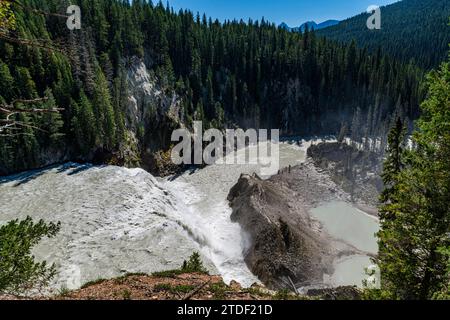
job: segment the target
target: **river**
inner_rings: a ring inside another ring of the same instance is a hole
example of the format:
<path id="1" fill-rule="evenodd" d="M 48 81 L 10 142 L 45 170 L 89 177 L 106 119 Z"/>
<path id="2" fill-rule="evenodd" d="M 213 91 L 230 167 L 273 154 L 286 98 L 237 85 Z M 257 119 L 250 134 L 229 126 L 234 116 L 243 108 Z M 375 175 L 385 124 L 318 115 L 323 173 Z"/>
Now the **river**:
<path id="1" fill-rule="evenodd" d="M 149 273 L 178 267 L 194 251 L 199 251 L 207 267 L 223 276 L 226 282 L 235 280 L 248 287 L 257 280 L 245 264 L 243 256 L 248 240 L 238 224 L 230 221 L 231 210 L 226 199 L 230 189 L 238 180 L 241 174 L 257 172 L 260 166 L 246 164 L 226 165 L 213 165 L 167 178 L 156 178 L 141 169 L 129 169 L 112 166 L 95 166 L 70 163 L 60 166 L 0 178 L 0 225 L 10 220 L 27 216 L 48 221 L 61 221 L 62 229 L 56 238 L 43 240 L 33 252 L 37 259 L 55 263 L 59 272 L 52 286 L 56 288 L 66 287 L 72 289 L 80 287 L 83 283 L 101 278 L 111 278 L 130 272 L 142 272 Z M 305 161 L 307 148 L 311 142 L 306 141 L 300 146 L 288 141 L 280 144 L 280 167 L 298 164 Z M 238 157 L 244 155 L 247 149 L 255 146 L 237 151 Z"/>
<path id="2" fill-rule="evenodd" d="M 333 201 L 320 206 L 311 210 L 312 216 L 321 222 L 330 235 L 335 238 L 353 246 L 365 254 L 360 254 L 341 257 L 334 262 L 334 274 L 324 276 L 324 283 L 333 287 L 345 285 L 355 285 L 361 287 L 364 280 L 371 279 L 371 285 L 379 286 L 379 274 L 372 262 L 369 255 L 376 255 L 378 251 L 377 239 L 375 235 L 379 229 L 379 223 L 378 219 L 352 206 L 345 202 L 337 201 Z M 369 267 L 375 268 L 375 273 L 372 278 L 364 270 Z"/>

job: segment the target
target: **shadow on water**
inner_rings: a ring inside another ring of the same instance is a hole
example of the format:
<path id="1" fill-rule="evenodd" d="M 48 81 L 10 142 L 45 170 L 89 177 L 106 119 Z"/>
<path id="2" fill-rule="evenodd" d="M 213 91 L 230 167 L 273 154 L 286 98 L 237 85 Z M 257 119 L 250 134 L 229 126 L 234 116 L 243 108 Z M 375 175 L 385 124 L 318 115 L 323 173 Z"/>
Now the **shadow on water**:
<path id="1" fill-rule="evenodd" d="M 171 181 L 171 182 L 176 180 L 180 177 L 186 173 L 187 173 L 190 175 L 194 174 L 196 172 L 201 169 L 201 167 L 195 166 L 190 166 L 180 171 L 169 178 L 168 180 Z"/>
<path id="2" fill-rule="evenodd" d="M 57 173 L 65 173 L 68 175 L 74 175 L 85 171 L 95 167 L 91 164 L 66 163 L 61 165 L 53 165 L 39 169 L 32 170 L 21 173 L 0 177 L 0 184 L 15 182 L 13 187 L 18 187 L 22 185 L 32 181 L 45 174 L 55 169 Z"/>
<path id="3" fill-rule="evenodd" d="M 72 176 L 88 170 L 93 168 L 94 166 L 91 164 L 73 164 L 72 162 L 71 166 L 68 167 L 64 169 L 62 168 L 57 171 L 60 172 L 58 173 L 67 171 L 67 175 Z M 105 166 L 103 165 L 101 166 L 96 166 L 97 168 L 101 168 Z"/>
<path id="4" fill-rule="evenodd" d="M 17 187 L 21 185 L 29 182 L 35 179 L 44 174 L 47 170 L 35 170 L 31 171 L 28 171 L 24 173 L 16 174 L 11 176 L 1 177 L 0 180 L 0 184 L 15 182 L 14 187 Z"/>

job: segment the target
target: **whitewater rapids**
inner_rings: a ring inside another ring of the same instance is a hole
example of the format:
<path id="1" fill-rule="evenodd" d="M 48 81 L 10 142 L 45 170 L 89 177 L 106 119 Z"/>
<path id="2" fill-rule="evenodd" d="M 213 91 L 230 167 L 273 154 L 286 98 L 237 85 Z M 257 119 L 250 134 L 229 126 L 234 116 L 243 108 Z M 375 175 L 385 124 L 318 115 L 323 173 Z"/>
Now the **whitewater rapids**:
<path id="1" fill-rule="evenodd" d="M 29 172 L 24 174 L 5 178 L 0 185 L 0 224 L 10 220 L 30 216 L 34 219 L 43 219 L 47 221 L 61 221 L 61 230 L 56 238 L 42 241 L 33 252 L 37 258 L 56 264 L 58 272 L 53 288 L 66 287 L 70 289 L 78 288 L 84 283 L 101 278 L 111 278 L 130 272 L 150 272 L 179 268 L 184 260 L 199 249 L 198 243 L 205 241 L 201 234 L 190 228 L 183 217 L 191 215 L 187 209 L 170 190 L 165 189 L 153 176 L 141 169 L 129 169 L 111 166 L 97 167 L 72 163 L 46 170 Z M 206 260 L 209 269 L 213 268 L 212 264 Z"/>
<path id="2" fill-rule="evenodd" d="M 226 199 L 230 189 L 237 181 L 242 173 L 258 172 L 258 165 L 212 165 L 203 169 L 164 179 L 156 178 L 142 169 L 130 169 L 112 166 L 95 166 L 70 163 L 47 169 L 31 171 L 11 176 L 0 178 L 0 225 L 14 219 L 22 219 L 30 215 L 34 220 L 43 219 L 48 222 L 61 222 L 61 230 L 55 238 L 43 240 L 32 252 L 38 260 L 45 260 L 56 265 L 58 273 L 51 288 L 57 289 L 62 288 L 75 289 L 87 282 L 103 278 L 112 278 L 128 273 L 141 272 L 148 273 L 177 268 L 195 251 L 199 251 L 208 269 L 223 276 L 226 283 L 235 280 L 248 287 L 257 280 L 245 264 L 243 254 L 248 240 L 238 224 L 230 221 L 231 210 Z M 304 161 L 308 142 L 302 147 L 286 143 L 280 145 L 280 166 L 294 165 Z M 244 149 L 237 152 L 243 154 Z"/>

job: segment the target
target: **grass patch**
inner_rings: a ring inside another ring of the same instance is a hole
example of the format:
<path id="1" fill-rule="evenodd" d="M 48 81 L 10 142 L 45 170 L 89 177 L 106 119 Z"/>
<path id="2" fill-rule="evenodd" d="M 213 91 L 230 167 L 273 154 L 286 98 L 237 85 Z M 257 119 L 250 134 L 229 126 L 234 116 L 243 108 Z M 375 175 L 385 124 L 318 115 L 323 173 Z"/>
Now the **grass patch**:
<path id="1" fill-rule="evenodd" d="M 262 291 L 258 288 L 249 288 L 245 290 L 245 292 L 250 294 L 251 295 L 262 297 L 268 297 L 272 295 L 270 294 Z"/>
<path id="2" fill-rule="evenodd" d="M 58 291 L 58 296 L 63 297 L 65 297 L 69 295 L 70 291 L 66 286 L 61 287 Z"/>
<path id="3" fill-rule="evenodd" d="M 225 293 L 227 290 L 227 286 L 222 282 L 218 283 L 215 283 L 209 286 L 209 290 L 213 293 L 214 297 L 214 299 L 218 300 L 222 300 L 225 299 L 226 294 Z"/>
<path id="4" fill-rule="evenodd" d="M 147 274 L 143 273 L 127 273 L 113 280 L 118 284 L 123 284 L 127 278 L 134 276 L 147 276 Z"/>
<path id="5" fill-rule="evenodd" d="M 308 298 L 308 297 L 295 294 L 292 292 L 286 289 L 282 289 L 284 290 L 277 291 L 273 298 L 276 300 L 312 300 Z"/>
<path id="6" fill-rule="evenodd" d="M 274 297 L 275 300 L 289 300 L 291 296 L 291 295 L 290 291 L 286 289 L 278 290 Z"/>
<path id="7" fill-rule="evenodd" d="M 122 292 L 122 296 L 123 300 L 131 300 L 131 292 L 129 290 L 125 289 Z"/>
<path id="8" fill-rule="evenodd" d="M 105 279 L 99 279 L 91 281 L 90 281 L 81 286 L 81 289 L 84 289 L 90 286 L 96 285 L 104 282 L 108 280 Z"/>
<path id="9" fill-rule="evenodd" d="M 160 292 L 161 291 L 170 291 L 172 290 L 172 286 L 170 284 L 166 284 L 162 283 L 164 284 L 159 284 L 155 286 L 154 287 L 154 291 Z"/>
<path id="10" fill-rule="evenodd" d="M 173 287 L 171 291 L 174 293 L 184 293 L 186 294 L 194 290 L 195 288 L 195 286 L 191 285 L 178 285 L 174 287 Z"/>
<path id="11" fill-rule="evenodd" d="M 184 271 L 180 269 L 175 269 L 177 270 L 171 270 L 156 272 L 152 273 L 152 276 L 157 277 L 163 277 L 172 278 L 178 275 L 185 273 Z"/>

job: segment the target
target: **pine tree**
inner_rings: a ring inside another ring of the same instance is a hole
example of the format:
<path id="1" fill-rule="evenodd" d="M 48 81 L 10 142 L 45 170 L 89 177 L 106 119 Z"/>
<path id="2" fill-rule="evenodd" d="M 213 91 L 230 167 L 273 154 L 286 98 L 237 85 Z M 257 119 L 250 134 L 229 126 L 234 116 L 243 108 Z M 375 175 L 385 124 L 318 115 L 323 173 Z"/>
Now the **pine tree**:
<path id="1" fill-rule="evenodd" d="M 0 95 L 1 97 L 9 102 L 13 96 L 13 92 L 12 90 L 14 87 L 14 79 L 11 74 L 8 65 L 4 63 L 3 63 L 0 58 Z"/>
<path id="2" fill-rule="evenodd" d="M 398 176 L 405 165 L 405 161 L 404 156 L 406 144 L 405 140 L 406 130 L 401 119 L 397 118 L 394 126 L 389 133 L 388 138 L 388 146 L 386 152 L 386 159 L 384 162 L 382 177 L 385 188 L 382 192 L 380 198 L 381 203 L 388 205 L 388 208 L 382 208 L 380 215 L 382 219 L 388 219 L 393 218 L 394 213 L 388 209 L 392 202 L 391 195 L 396 192 Z"/>
<path id="3" fill-rule="evenodd" d="M 5 1 L 1 1 L 0 4 L 0 31 L 5 31 L 14 29 L 16 25 L 16 18 L 12 9 L 12 3 Z"/>
<path id="4" fill-rule="evenodd" d="M 63 122 L 61 114 L 52 112 L 45 112 L 41 117 L 40 124 L 41 122 L 40 129 L 44 131 L 44 135 L 43 142 L 47 145 L 53 145 L 55 146 L 62 141 L 62 137 L 65 136 L 61 133 L 61 129 L 63 126 Z M 45 96 L 47 99 L 43 104 L 42 108 L 50 110 L 57 108 L 56 102 L 51 89 L 47 88 L 45 92 Z"/>
<path id="5" fill-rule="evenodd" d="M 432 72 L 428 77 L 429 94 L 422 106 L 422 115 L 418 123 L 418 130 L 413 134 L 414 149 L 408 152 L 405 167 L 397 174 L 398 168 L 405 164 L 399 158 L 400 153 L 396 147 L 392 148 L 394 156 L 391 157 L 391 164 L 387 166 L 386 177 L 395 182 L 395 188 L 391 188 L 386 197 L 386 201 L 380 208 L 384 215 L 381 220 L 381 229 L 379 233 L 379 251 L 378 262 L 381 271 L 382 289 L 389 293 L 391 297 L 403 299 L 430 299 L 447 288 L 450 281 L 448 271 L 449 260 L 446 254 L 450 245 L 450 179 L 450 62 L 445 62 L 438 72 Z M 391 140 L 398 146 L 399 138 L 403 126 L 398 124 L 394 129 L 395 135 L 391 134 Z"/>
<path id="6" fill-rule="evenodd" d="M 96 126 L 95 118 L 91 103 L 83 91 L 80 94 L 80 100 L 77 104 L 73 99 L 71 102 L 71 109 L 74 110 L 74 116 L 72 119 L 72 131 L 75 137 L 75 140 L 80 150 L 83 155 L 88 153 L 95 145 L 98 132 Z"/>
<path id="7" fill-rule="evenodd" d="M 358 113 L 352 130 L 354 141 L 371 135 L 383 138 L 386 134 L 384 123 L 394 115 L 396 98 L 401 97 L 401 108 L 405 118 L 417 119 L 419 102 L 422 96 L 420 83 L 423 71 L 411 64 L 394 60 L 379 51 L 375 55 L 353 44 L 338 44 L 316 36 L 315 31 L 307 30 L 303 33 L 282 31 L 268 21 L 230 21 L 222 23 L 198 15 L 198 21 L 191 11 L 181 11 L 177 13 L 161 4 L 155 6 L 146 1 L 92 0 L 79 0 L 83 14 L 83 29 L 70 32 L 50 15 L 34 15 L 19 6 L 13 6 L 17 36 L 29 40 L 32 45 L 21 45 L 0 40 L 0 103 L 9 103 L 15 99 L 43 97 L 45 89 L 51 87 L 57 106 L 65 109 L 63 116 L 62 139 L 69 147 L 88 152 L 96 148 L 104 148 L 114 153 L 124 138 L 127 92 L 117 88 L 116 79 L 121 77 L 120 83 L 126 83 L 127 63 L 135 58 L 144 60 L 149 70 L 156 75 L 157 90 L 170 97 L 175 89 L 183 110 L 180 115 L 188 124 L 196 115 L 211 123 L 247 128 L 263 126 L 283 129 L 282 134 L 338 134 L 341 122 L 347 122 L 350 130 L 353 114 Z M 87 109 L 94 111 L 94 132 L 87 131 L 88 141 L 83 143 L 78 139 L 83 135 L 74 128 L 83 128 L 80 111 Z M 57 11 L 65 5 L 48 0 L 39 0 L 29 4 L 38 9 Z M 52 39 L 63 39 L 68 46 L 61 52 L 41 49 L 61 45 Z M 46 143 L 44 134 L 35 133 L 39 153 Z M 20 149 L 17 139 L 11 139 L 8 143 L 15 152 Z M 364 124 L 372 121 L 371 128 L 383 128 L 376 132 L 363 130 Z M 29 117 L 30 124 L 36 127 L 41 117 Z M 367 118 L 368 108 L 375 101 L 373 116 Z M 92 107 L 83 109 L 81 101 L 87 99 Z M 181 91 L 175 82 L 183 78 L 184 85 Z M 72 100 L 78 103 L 78 113 L 71 108 Z M 31 168 L 27 162 L 20 160 L 24 169 Z M 86 99 L 80 97 L 80 92 L 86 93 Z M 94 135 L 96 142 L 89 141 Z M 217 110 L 219 104 L 224 112 Z"/>
<path id="8" fill-rule="evenodd" d="M 112 150 L 115 145 L 116 141 L 116 125 L 115 121 L 114 110 L 111 103 L 111 98 L 109 90 L 107 81 L 101 69 L 97 66 L 96 75 L 96 85 L 93 94 L 93 98 L 92 103 L 93 103 L 95 118 L 96 116 L 97 129 L 100 133 L 101 140 L 103 144 L 108 150 Z"/>
<path id="9" fill-rule="evenodd" d="M 23 221 L 14 220 L 0 227 L 0 294 L 11 294 L 18 295 L 28 293 L 34 290 L 43 289 L 56 274 L 55 264 L 48 266 L 46 262 L 36 262 L 34 257 L 31 253 L 32 248 L 38 244 L 42 238 L 47 237 L 51 238 L 55 236 L 60 229 L 60 224 L 51 223 L 47 224 L 41 220 L 35 224 L 29 216 Z"/>

